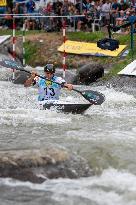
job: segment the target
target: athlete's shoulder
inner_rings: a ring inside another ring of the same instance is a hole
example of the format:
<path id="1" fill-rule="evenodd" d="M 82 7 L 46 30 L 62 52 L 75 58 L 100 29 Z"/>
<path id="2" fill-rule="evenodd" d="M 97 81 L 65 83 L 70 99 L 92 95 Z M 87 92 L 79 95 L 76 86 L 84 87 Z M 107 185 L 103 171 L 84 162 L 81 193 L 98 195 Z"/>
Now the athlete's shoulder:
<path id="1" fill-rule="evenodd" d="M 54 76 L 53 79 L 53 81 L 60 83 L 66 82 L 65 81 L 62 77 L 58 76 Z"/>
<path id="2" fill-rule="evenodd" d="M 36 76 L 34 79 L 35 84 L 40 85 L 46 84 L 45 83 L 45 79 L 44 79 L 40 77 Z"/>
<path id="3" fill-rule="evenodd" d="M 37 81 L 39 80 L 39 77 L 37 76 L 35 76 L 34 80 Z"/>

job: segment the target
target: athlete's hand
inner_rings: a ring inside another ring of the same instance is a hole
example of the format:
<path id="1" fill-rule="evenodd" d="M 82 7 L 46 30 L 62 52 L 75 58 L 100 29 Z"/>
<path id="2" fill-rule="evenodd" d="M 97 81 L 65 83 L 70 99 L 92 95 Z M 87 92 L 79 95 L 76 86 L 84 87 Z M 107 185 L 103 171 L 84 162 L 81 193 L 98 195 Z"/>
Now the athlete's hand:
<path id="1" fill-rule="evenodd" d="M 31 79 L 33 79 L 38 75 L 36 71 L 32 71 L 31 74 Z"/>
<path id="2" fill-rule="evenodd" d="M 65 84 L 65 87 L 69 88 L 67 89 L 71 91 L 73 89 L 73 85 L 71 84 Z"/>

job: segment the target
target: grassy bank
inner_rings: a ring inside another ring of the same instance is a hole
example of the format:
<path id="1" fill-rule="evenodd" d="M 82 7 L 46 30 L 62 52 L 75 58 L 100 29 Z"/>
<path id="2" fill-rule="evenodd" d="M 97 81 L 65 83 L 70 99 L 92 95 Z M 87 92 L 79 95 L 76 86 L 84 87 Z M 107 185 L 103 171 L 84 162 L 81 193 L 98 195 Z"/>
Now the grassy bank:
<path id="1" fill-rule="evenodd" d="M 122 44 L 127 45 L 126 49 L 124 50 L 129 50 L 129 54 L 128 55 L 124 57 L 120 56 L 116 57 L 92 57 L 93 61 L 99 61 L 102 65 L 106 65 L 110 67 L 108 74 L 107 74 L 103 77 L 106 79 L 111 77 L 117 75 L 118 72 L 122 70 L 125 66 L 132 62 L 136 57 L 136 50 L 135 45 L 132 51 L 131 46 L 131 38 L 130 34 L 122 34 L 124 35 L 119 34 L 115 34 L 111 37 L 114 39 L 120 40 L 119 41 L 121 46 Z M 100 32 L 92 33 L 86 33 L 80 32 L 82 33 L 69 33 L 69 39 L 74 40 L 79 40 L 92 42 L 96 42 L 101 39 L 105 38 L 105 33 Z M 135 38 L 134 36 L 133 43 L 135 42 Z M 108 33 L 106 37 L 108 38 Z"/>
<path id="2" fill-rule="evenodd" d="M 49 61 L 54 62 L 59 66 L 62 66 L 62 63 L 63 55 L 57 51 L 58 46 L 62 45 L 63 39 L 62 32 L 60 33 L 47 33 L 40 31 L 30 31 L 26 32 L 26 40 L 25 47 L 26 53 L 25 55 L 26 63 L 33 66 L 42 65 L 43 65 Z M 114 75 L 115 75 L 128 64 L 132 61 L 132 51 L 130 48 L 130 43 L 131 41 L 130 34 L 125 35 L 117 34 L 113 34 L 115 35 L 111 37 L 119 40 L 120 44 L 124 44 L 127 45 L 127 49 L 129 49 L 129 54 L 125 57 L 117 56 L 119 57 L 104 57 L 84 56 L 67 54 L 66 61 L 68 68 L 77 68 L 84 64 L 86 64 L 90 62 L 97 62 L 109 68 L 109 72 L 108 73 L 104 78 L 108 78 Z M 69 33 L 66 33 L 67 39 L 72 40 L 88 42 L 96 42 L 99 40 L 104 38 L 105 36 L 108 37 L 108 33 L 98 32 L 93 33 L 85 32 L 73 32 Z M 1 35 L 12 35 L 12 31 L 11 30 L 7 30 L 5 31 L 1 31 Z M 17 37 L 22 36 L 22 32 L 21 31 L 17 31 L 16 33 Z M 133 59 L 135 59 L 136 57 L 136 50 L 134 47 L 133 52 Z M 42 39 L 42 43 L 40 43 L 41 41 L 40 40 Z"/>

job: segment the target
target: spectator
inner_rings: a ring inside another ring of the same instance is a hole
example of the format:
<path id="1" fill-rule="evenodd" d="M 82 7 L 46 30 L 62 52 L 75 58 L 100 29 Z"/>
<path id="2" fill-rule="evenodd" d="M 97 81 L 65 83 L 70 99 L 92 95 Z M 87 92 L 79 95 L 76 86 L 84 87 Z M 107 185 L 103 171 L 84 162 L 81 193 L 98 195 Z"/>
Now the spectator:
<path id="1" fill-rule="evenodd" d="M 76 2 L 75 7 L 77 11 L 78 9 L 79 13 L 79 15 L 83 7 L 83 4 L 81 8 L 81 1 L 80 0 L 76 0 Z"/>
<path id="2" fill-rule="evenodd" d="M 64 0 L 64 2 L 61 9 L 61 14 L 62 16 L 66 16 L 69 15 L 69 4 L 68 0 Z"/>
<path id="3" fill-rule="evenodd" d="M 46 14 L 49 14 L 50 15 L 52 11 L 52 6 L 50 2 L 48 2 L 47 5 L 46 10 Z"/>
<path id="4" fill-rule="evenodd" d="M 120 6 L 121 8 L 120 9 L 124 11 L 125 11 L 129 8 L 129 4 L 123 0 L 120 0 Z"/>
<path id="5" fill-rule="evenodd" d="M 12 15 L 8 15 L 11 14 L 11 9 L 12 8 L 8 7 L 4 17 L 4 26 L 5 28 L 9 28 L 12 29 L 13 19 L 12 20 Z"/>
<path id="6" fill-rule="evenodd" d="M 111 8 L 111 4 L 109 0 L 103 0 L 103 3 L 101 7 L 101 12 L 102 22 L 103 26 L 108 25 L 110 21 L 110 16 Z"/>
<path id="7" fill-rule="evenodd" d="M 95 18 L 99 19 L 101 14 L 101 2 L 100 1 L 96 1 L 94 5 L 95 13 Z"/>
<path id="8" fill-rule="evenodd" d="M 86 0 L 86 5 L 84 2 L 83 5 L 83 10 L 87 10 L 86 11 L 90 10 L 91 6 L 92 8 L 92 3 L 91 5 L 90 0 Z"/>
<path id="9" fill-rule="evenodd" d="M 121 7 L 120 2 L 119 4 L 117 0 L 114 0 L 112 4 L 112 8 L 111 15 L 112 19 L 111 17 L 111 22 L 113 25 L 114 27 L 116 24 L 116 18 L 118 17 L 118 13 L 121 9 Z"/>
<path id="10" fill-rule="evenodd" d="M 24 13 L 22 5 L 19 3 L 15 3 L 14 7 L 13 8 L 13 13 L 16 14 L 23 14 Z"/>
<path id="11" fill-rule="evenodd" d="M 52 7 L 54 11 L 54 13 L 58 15 L 59 17 L 61 14 L 61 9 L 63 4 L 60 0 L 56 0 L 58 1 L 54 2 Z"/>
<path id="12" fill-rule="evenodd" d="M 88 20 L 86 17 L 86 10 L 84 10 L 83 13 L 85 16 L 82 17 L 78 17 L 77 20 L 77 31 L 84 30 L 87 24 Z"/>
<path id="13" fill-rule="evenodd" d="M 35 9 L 35 2 L 32 0 L 30 0 L 26 3 L 27 13 L 33 13 Z"/>
<path id="14" fill-rule="evenodd" d="M 117 18 L 116 19 L 116 26 L 118 26 L 122 25 L 125 20 L 126 20 L 125 13 L 122 9 L 119 13 L 119 17 Z"/>
<path id="15" fill-rule="evenodd" d="M 14 4 L 13 11 L 14 14 L 23 14 L 24 12 L 22 4 L 17 2 L 17 3 Z M 21 18 L 16 18 L 15 20 L 16 28 L 18 28 L 22 27 L 23 23 L 23 19 Z"/>
<path id="16" fill-rule="evenodd" d="M 36 27 L 36 23 L 35 18 L 27 18 L 25 21 L 25 29 L 26 31 L 30 30 L 34 30 Z"/>

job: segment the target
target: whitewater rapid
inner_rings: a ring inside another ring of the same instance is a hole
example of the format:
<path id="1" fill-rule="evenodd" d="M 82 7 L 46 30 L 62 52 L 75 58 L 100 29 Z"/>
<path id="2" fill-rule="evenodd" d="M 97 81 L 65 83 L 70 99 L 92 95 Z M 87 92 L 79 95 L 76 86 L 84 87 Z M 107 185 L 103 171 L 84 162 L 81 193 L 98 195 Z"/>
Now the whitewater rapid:
<path id="1" fill-rule="evenodd" d="M 23 182 L 7 178 L 0 178 L 0 195 L 1 205 L 9 204 L 22 205 L 25 203 L 32 205 L 42 204 L 59 205 L 64 204 L 69 205 L 73 205 L 77 204 L 82 205 L 136 205 L 136 199 L 135 195 L 136 189 L 136 165 L 135 161 L 136 151 L 136 96 L 122 91 L 118 91 L 113 88 L 106 88 L 105 86 L 97 87 L 75 86 L 79 89 L 93 89 L 103 93 L 106 97 L 106 101 L 100 106 L 92 106 L 82 115 L 78 115 L 59 113 L 55 111 L 44 110 L 40 110 L 37 104 L 37 90 L 34 88 L 26 88 L 22 85 L 16 85 L 8 81 L 0 81 L 0 151 L 8 150 L 31 149 L 45 148 L 51 145 L 67 148 L 70 152 L 74 152 L 86 159 L 88 163 L 93 170 L 95 175 L 91 177 L 76 179 L 58 179 L 48 180 L 41 184 L 35 184 L 28 182 Z M 84 102 L 83 97 L 74 92 L 70 92 L 63 90 L 61 100 L 66 100 L 72 102 Z M 135 87 L 132 93 L 135 93 Z"/>

